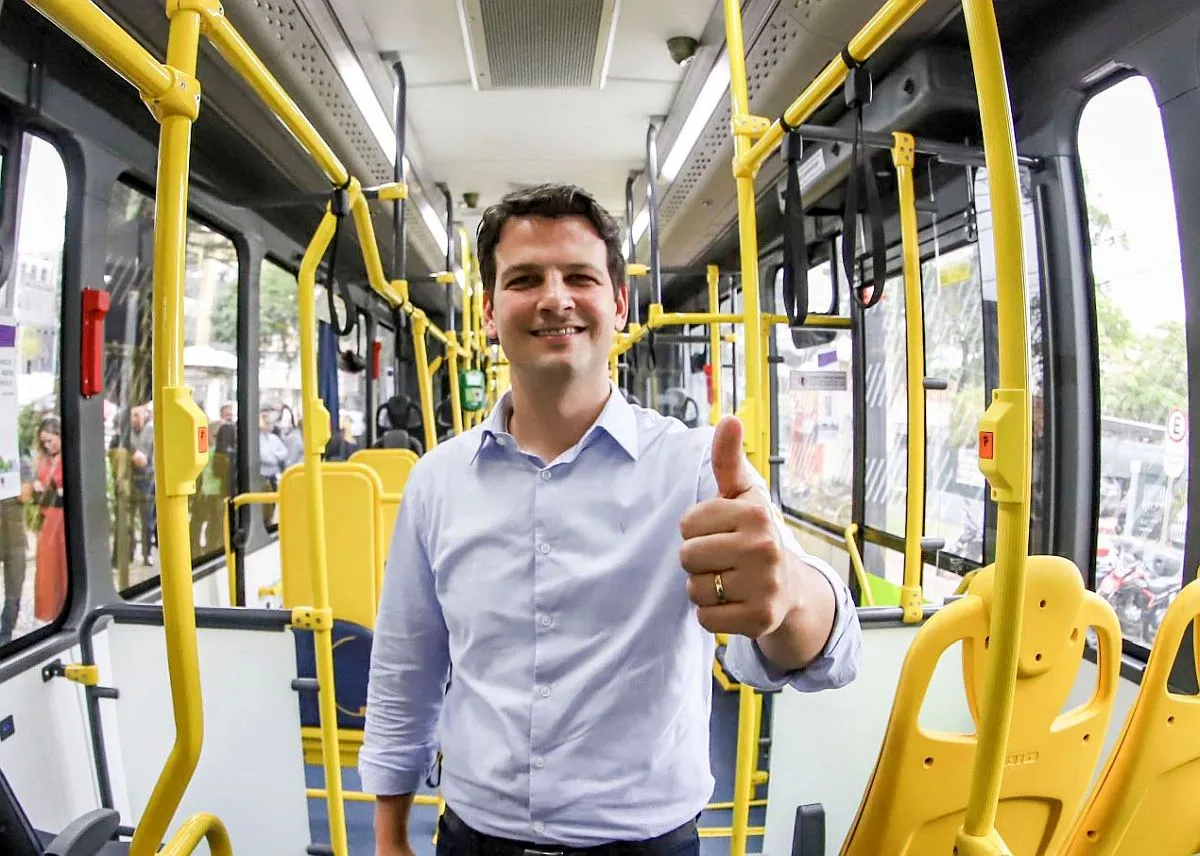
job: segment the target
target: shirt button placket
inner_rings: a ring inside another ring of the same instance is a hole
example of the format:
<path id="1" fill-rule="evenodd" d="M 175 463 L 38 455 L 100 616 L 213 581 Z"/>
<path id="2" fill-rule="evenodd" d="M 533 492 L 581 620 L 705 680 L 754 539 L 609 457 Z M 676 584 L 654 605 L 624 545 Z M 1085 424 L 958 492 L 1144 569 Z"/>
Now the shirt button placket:
<path id="1" fill-rule="evenodd" d="M 550 733 L 545 704 L 551 690 L 542 680 L 546 663 L 541 639 L 535 639 L 534 669 L 530 702 L 532 709 L 530 738 L 529 799 L 533 834 L 540 837 L 545 834 L 545 823 L 538 817 L 544 806 L 543 792 L 547 789 L 544 777 L 537 774 L 545 768 L 543 735 Z M 534 544 L 533 605 L 536 624 L 542 633 L 553 623 L 542 600 L 541 584 L 545 566 L 543 559 L 551 554 L 552 546 L 544 527 L 546 518 L 543 510 L 549 507 L 548 484 L 552 478 L 551 469 L 545 468 L 539 472 L 539 478 L 534 484 L 534 510 L 535 532 Z"/>

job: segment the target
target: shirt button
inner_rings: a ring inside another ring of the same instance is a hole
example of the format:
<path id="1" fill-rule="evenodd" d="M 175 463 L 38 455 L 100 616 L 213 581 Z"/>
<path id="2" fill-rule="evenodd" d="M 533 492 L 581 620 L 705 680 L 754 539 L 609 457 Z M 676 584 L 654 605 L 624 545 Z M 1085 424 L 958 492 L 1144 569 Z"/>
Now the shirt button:
<path id="1" fill-rule="evenodd" d="M 542 615 L 539 620 L 540 625 L 545 628 L 551 627 L 552 622 L 552 618 L 547 615 Z"/>
<path id="2" fill-rule="evenodd" d="M 542 543 L 539 547 L 539 551 L 544 555 L 550 553 L 550 545 L 546 543 Z"/>
<path id="3" fill-rule="evenodd" d="M 543 481 L 547 481 L 551 479 L 551 472 L 548 468 L 541 471 L 541 477 Z"/>
<path id="4" fill-rule="evenodd" d="M 540 822 L 535 822 L 533 825 L 533 829 L 535 833 L 540 835 L 544 833 L 545 829 L 544 823 Z"/>
<path id="5" fill-rule="evenodd" d="M 547 686 L 543 686 L 539 689 L 539 693 L 542 698 L 548 698 L 551 694 L 551 689 Z"/>
<path id="6" fill-rule="evenodd" d="M 538 756 L 533 759 L 533 763 L 535 767 L 540 769 L 545 767 L 545 763 L 544 758 Z M 539 823 L 535 825 L 535 828 L 543 826 Z M 537 831 L 541 832 L 543 830 L 538 828 Z"/>

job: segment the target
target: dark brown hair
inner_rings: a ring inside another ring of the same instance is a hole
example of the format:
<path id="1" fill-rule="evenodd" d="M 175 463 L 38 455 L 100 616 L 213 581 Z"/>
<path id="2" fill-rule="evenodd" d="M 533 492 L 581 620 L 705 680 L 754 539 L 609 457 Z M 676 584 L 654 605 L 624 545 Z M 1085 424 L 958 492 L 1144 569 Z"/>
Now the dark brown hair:
<path id="1" fill-rule="evenodd" d="M 477 233 L 477 247 L 481 280 L 486 291 L 493 291 L 496 281 L 496 267 L 495 252 L 504 226 L 510 219 L 527 216 L 554 218 L 577 216 L 586 219 L 606 245 L 608 271 L 615 290 L 625 285 L 625 261 L 622 249 L 621 229 L 616 220 L 586 191 L 573 185 L 544 184 L 510 193 L 486 210 L 480 222 Z"/>

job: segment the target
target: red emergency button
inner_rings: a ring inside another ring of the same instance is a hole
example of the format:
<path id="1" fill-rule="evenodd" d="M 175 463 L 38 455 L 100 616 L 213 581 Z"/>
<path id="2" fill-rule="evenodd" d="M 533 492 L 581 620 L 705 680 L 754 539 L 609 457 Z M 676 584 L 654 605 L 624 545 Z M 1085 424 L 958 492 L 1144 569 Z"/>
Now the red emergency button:
<path id="1" fill-rule="evenodd" d="M 202 426 L 197 429 L 197 437 L 198 451 L 202 453 L 208 453 L 209 433 L 207 426 Z"/>
<path id="2" fill-rule="evenodd" d="M 979 435 L 979 458 L 989 460 L 993 459 L 994 451 L 994 441 L 993 432 L 987 431 L 982 431 Z"/>

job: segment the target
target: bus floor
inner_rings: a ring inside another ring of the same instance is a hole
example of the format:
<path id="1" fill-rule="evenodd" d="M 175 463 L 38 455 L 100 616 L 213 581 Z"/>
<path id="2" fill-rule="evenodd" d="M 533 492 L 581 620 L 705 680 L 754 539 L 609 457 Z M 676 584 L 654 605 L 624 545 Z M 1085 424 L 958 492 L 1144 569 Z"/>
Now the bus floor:
<path id="1" fill-rule="evenodd" d="M 737 692 L 725 692 L 714 680 L 710 737 L 710 758 L 715 784 L 710 802 L 732 802 L 736 752 L 738 696 Z M 347 800 L 345 804 L 347 831 L 350 856 L 374 856 L 373 826 L 374 803 Z M 436 806 L 417 805 L 413 809 L 410 825 L 410 841 L 417 856 L 433 856 L 435 849 L 432 838 L 436 822 Z M 311 840 L 315 843 L 329 843 L 327 809 L 323 798 L 309 798 Z M 701 856 L 723 856 L 729 853 L 729 838 L 725 836 L 701 837 Z M 700 827 L 722 827 L 728 829 L 732 822 L 732 813 L 729 809 L 705 810 L 700 819 Z M 321 788 L 324 780 L 320 766 L 307 766 L 306 771 L 308 788 Z M 348 791 L 360 790 L 360 781 L 354 769 L 343 769 L 343 787 Z M 762 827 L 765 822 L 765 807 L 757 806 L 751 809 L 749 826 Z M 762 852 L 762 836 L 751 836 L 747 842 L 747 853 Z M 765 788 L 760 788 L 755 795 L 758 799 L 765 796 Z"/>

